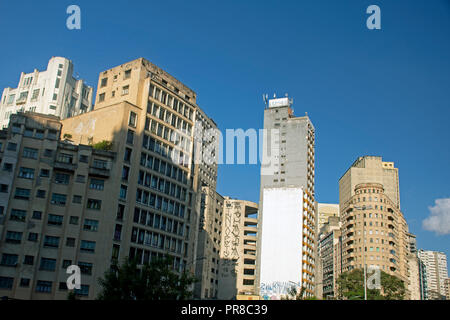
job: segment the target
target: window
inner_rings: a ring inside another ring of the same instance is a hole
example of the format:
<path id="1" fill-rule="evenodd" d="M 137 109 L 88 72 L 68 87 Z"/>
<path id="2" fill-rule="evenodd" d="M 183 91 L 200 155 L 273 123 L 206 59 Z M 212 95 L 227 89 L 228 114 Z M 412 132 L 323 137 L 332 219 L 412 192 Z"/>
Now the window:
<path id="1" fill-rule="evenodd" d="M 95 249 L 96 243 L 93 241 L 82 240 L 81 243 L 80 247 L 80 251 L 87 252 L 95 252 Z"/>
<path id="2" fill-rule="evenodd" d="M 67 285 L 67 283 L 65 282 L 60 282 L 59 285 L 59 291 L 66 291 L 68 290 Z"/>
<path id="3" fill-rule="evenodd" d="M 122 175 L 122 180 L 123 180 L 127 181 L 128 180 L 130 168 L 126 166 L 123 166 Z"/>
<path id="4" fill-rule="evenodd" d="M 125 206 L 123 204 L 119 204 L 118 207 L 116 218 L 118 220 L 123 220 L 124 216 Z"/>
<path id="5" fill-rule="evenodd" d="M 35 291 L 37 292 L 44 293 L 51 293 L 52 289 L 52 282 L 50 281 L 46 281 L 38 280 L 37 282 Z"/>
<path id="6" fill-rule="evenodd" d="M 104 180 L 100 179 L 91 178 L 89 188 L 92 189 L 99 190 L 103 190 L 104 188 Z"/>
<path id="7" fill-rule="evenodd" d="M 82 285 L 81 284 L 80 289 L 74 289 L 75 294 L 81 296 L 88 296 L 89 294 L 89 285 Z"/>
<path id="8" fill-rule="evenodd" d="M 47 157 L 52 157 L 53 155 L 53 150 L 49 149 L 45 149 L 44 152 L 44 156 Z"/>
<path id="9" fill-rule="evenodd" d="M 58 156 L 57 161 L 63 163 L 72 164 L 73 160 L 73 156 L 72 154 L 60 153 Z"/>
<path id="10" fill-rule="evenodd" d="M 65 206 L 67 200 L 67 196 L 65 194 L 61 194 L 53 193 L 52 195 L 51 202 L 52 204 L 57 205 Z"/>
<path id="11" fill-rule="evenodd" d="M 87 207 L 88 209 L 99 210 L 101 209 L 101 200 L 93 199 L 88 199 L 87 203 Z"/>
<path id="12" fill-rule="evenodd" d="M 79 160 L 80 162 L 84 163 L 88 163 L 88 156 L 86 155 L 80 155 Z"/>
<path id="13" fill-rule="evenodd" d="M 107 82 L 108 78 L 102 78 L 101 81 L 101 86 L 102 88 L 106 86 L 107 86 Z"/>
<path id="14" fill-rule="evenodd" d="M 133 144 L 134 138 L 134 131 L 129 129 L 128 128 L 127 134 L 127 138 L 126 142 L 129 144 Z"/>
<path id="15" fill-rule="evenodd" d="M 101 93 L 103 94 L 99 94 L 99 102 L 103 102 L 105 99 L 105 93 Z"/>
<path id="16" fill-rule="evenodd" d="M 36 198 L 45 198 L 46 194 L 46 191 L 44 190 L 37 190 L 36 194 Z"/>
<path id="17" fill-rule="evenodd" d="M 72 264 L 72 260 L 63 260 L 62 267 L 63 269 L 67 269 L 67 267 L 68 267 Z"/>
<path id="18" fill-rule="evenodd" d="M 25 210 L 13 209 L 11 211 L 10 220 L 24 222 L 26 218 L 26 212 Z"/>
<path id="19" fill-rule="evenodd" d="M 25 100 L 27 99 L 28 95 L 28 91 L 23 91 L 25 92 L 21 92 L 19 96 L 18 101 Z"/>
<path id="20" fill-rule="evenodd" d="M 60 78 L 56 78 L 55 87 L 55 88 L 59 88 L 60 84 Z M 56 100 L 55 97 L 54 100 Z"/>
<path id="21" fill-rule="evenodd" d="M 34 256 L 26 255 L 25 255 L 23 264 L 24 263 L 26 265 L 33 265 L 34 263 Z"/>
<path id="22" fill-rule="evenodd" d="M 99 159 L 94 159 L 93 163 L 93 167 L 99 169 L 107 169 L 107 161 Z"/>
<path id="23" fill-rule="evenodd" d="M 13 104 L 15 99 L 15 94 L 12 94 L 8 96 L 7 104 Z"/>
<path id="24" fill-rule="evenodd" d="M 130 112 L 129 122 L 129 126 L 136 127 L 137 120 L 137 116 L 136 113 L 132 112 Z"/>
<path id="25" fill-rule="evenodd" d="M 93 274 L 92 273 L 93 264 L 91 263 L 79 261 L 78 264 L 78 265 L 80 268 L 81 274 L 89 275 Z"/>
<path id="26" fill-rule="evenodd" d="M 0 184 L 0 192 L 5 193 L 9 192 L 8 191 L 9 186 L 6 184 Z"/>
<path id="27" fill-rule="evenodd" d="M 75 238 L 69 237 L 66 240 L 66 246 L 69 247 L 75 247 Z"/>
<path id="28" fill-rule="evenodd" d="M 129 79 L 131 76 L 131 69 L 127 70 L 126 70 L 124 74 L 124 80 Z"/>
<path id="29" fill-rule="evenodd" d="M 12 151 L 16 151 L 17 149 L 17 144 L 15 143 L 9 142 L 7 146 L 7 150 Z"/>
<path id="30" fill-rule="evenodd" d="M 18 262 L 18 255 L 14 254 L 8 254 L 4 253 L 3 255 L 2 253 L 1 265 L 6 266 L 16 266 Z"/>
<path id="31" fill-rule="evenodd" d="M 122 95 L 127 95 L 129 92 L 129 85 L 122 87 Z"/>
<path id="32" fill-rule="evenodd" d="M 38 240 L 38 235 L 39 234 L 35 233 L 30 232 L 28 236 L 28 241 L 35 242 L 39 241 Z"/>
<path id="33" fill-rule="evenodd" d="M 124 161 L 126 162 L 130 162 L 131 159 L 132 149 L 128 148 L 125 148 L 124 157 Z"/>
<path id="34" fill-rule="evenodd" d="M 44 178 L 48 178 L 50 175 L 50 170 L 46 169 L 41 169 L 40 173 L 40 177 Z"/>
<path id="35" fill-rule="evenodd" d="M 30 279 L 28 278 L 21 278 L 20 281 L 20 287 L 29 287 L 30 283 Z"/>
<path id="36" fill-rule="evenodd" d="M 8 231 L 7 230 L 5 241 L 7 243 L 20 244 L 21 242 L 22 236 L 22 232 Z"/>
<path id="37" fill-rule="evenodd" d="M 48 217 L 48 225 L 59 226 L 61 226 L 63 221 L 63 217 L 64 216 L 60 215 L 49 214 Z"/>
<path id="38" fill-rule="evenodd" d="M 98 229 L 99 221 L 97 220 L 85 219 L 83 227 L 83 230 L 88 231 L 98 231 Z"/>
<path id="39" fill-rule="evenodd" d="M 70 216 L 70 218 L 69 223 L 73 225 L 78 225 L 79 217 L 75 216 Z"/>
<path id="40" fill-rule="evenodd" d="M 120 199 L 126 199 L 127 193 L 127 186 L 123 185 L 122 186 L 121 184 L 120 191 L 119 195 Z"/>
<path id="41" fill-rule="evenodd" d="M 76 182 L 80 183 L 84 183 L 85 181 L 85 176 L 83 175 L 77 175 L 76 178 Z"/>
<path id="42" fill-rule="evenodd" d="M 16 188 L 15 194 L 14 198 L 19 199 L 25 200 L 29 200 L 30 196 L 30 189 L 18 188 Z"/>
<path id="43" fill-rule="evenodd" d="M 37 100 L 37 97 L 38 99 L 40 89 L 36 89 L 34 90 L 33 91 L 32 97 L 31 99 L 32 101 Z"/>
<path id="44" fill-rule="evenodd" d="M 12 172 L 13 166 L 11 163 L 4 163 L 3 168 L 3 170 L 8 172 Z"/>
<path id="45" fill-rule="evenodd" d="M 33 211 L 32 218 L 33 219 L 37 220 L 41 220 L 42 216 L 42 212 L 40 211 Z"/>
<path id="46" fill-rule="evenodd" d="M 24 136 L 29 137 L 33 137 L 34 131 L 35 130 L 26 128 L 24 132 Z"/>
<path id="47" fill-rule="evenodd" d="M 53 94 L 53 101 L 56 101 L 57 99 L 57 94 L 55 94 L 57 93 Z"/>
<path id="48" fill-rule="evenodd" d="M 59 237 L 49 236 L 46 235 L 44 239 L 44 247 L 54 248 L 58 248 L 59 246 L 59 242 L 60 238 Z"/>
<path id="49" fill-rule="evenodd" d="M 33 148 L 24 147 L 23 152 L 23 156 L 24 158 L 37 159 L 38 155 L 38 150 Z"/>
<path id="50" fill-rule="evenodd" d="M 25 167 L 20 167 L 18 176 L 19 178 L 30 179 L 34 179 L 34 169 Z"/>
<path id="51" fill-rule="evenodd" d="M 72 202 L 75 203 L 80 204 L 82 200 L 82 196 L 78 195 L 74 195 L 73 198 Z"/>
<path id="52" fill-rule="evenodd" d="M 0 288 L 3 289 L 12 289 L 14 280 L 14 278 L 10 277 L 4 277 L 0 276 Z"/>

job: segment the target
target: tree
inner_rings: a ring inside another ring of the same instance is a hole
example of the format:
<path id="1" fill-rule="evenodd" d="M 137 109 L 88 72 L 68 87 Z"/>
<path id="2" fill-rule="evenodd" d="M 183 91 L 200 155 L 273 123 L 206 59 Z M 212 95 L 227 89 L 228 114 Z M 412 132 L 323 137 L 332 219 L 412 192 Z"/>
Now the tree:
<path id="1" fill-rule="evenodd" d="M 296 286 L 292 286 L 287 292 L 287 295 L 283 296 L 282 299 L 283 300 L 317 300 L 317 298 L 313 296 L 311 297 L 307 297 L 305 296 L 306 288 L 302 286 L 300 289 L 300 291 L 298 291 Z"/>
<path id="2" fill-rule="evenodd" d="M 173 258 L 167 255 L 161 258 L 155 259 L 139 268 L 136 259 L 125 259 L 124 263 L 120 266 L 114 264 L 111 269 L 105 272 L 104 278 L 100 278 L 99 282 L 102 287 L 102 291 L 98 297 L 99 300 L 182 300 L 190 298 L 192 293 L 189 289 L 190 285 L 197 281 L 195 278 L 186 272 L 179 274 L 173 271 Z"/>
<path id="3" fill-rule="evenodd" d="M 110 151 L 112 150 L 113 144 L 111 141 L 103 140 L 92 145 L 93 148 L 99 150 Z"/>
<path id="4" fill-rule="evenodd" d="M 342 273 L 337 280 L 337 285 L 338 289 L 337 291 L 339 299 L 358 300 L 364 300 L 364 273 L 363 269 L 354 269 L 354 270 Z M 381 271 L 381 290 L 375 289 L 367 289 L 367 300 L 403 300 L 406 292 L 404 282 L 398 278 Z"/>

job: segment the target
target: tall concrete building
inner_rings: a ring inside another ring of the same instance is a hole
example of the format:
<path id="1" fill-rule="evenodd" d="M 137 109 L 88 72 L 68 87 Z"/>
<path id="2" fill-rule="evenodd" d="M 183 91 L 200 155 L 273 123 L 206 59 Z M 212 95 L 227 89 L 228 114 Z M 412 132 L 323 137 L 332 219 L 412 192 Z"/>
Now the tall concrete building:
<path id="1" fill-rule="evenodd" d="M 223 204 L 222 233 L 220 254 L 219 285 L 218 298 L 226 300 L 233 299 L 257 299 L 259 295 L 258 289 L 259 261 L 258 257 L 260 245 L 258 237 L 261 232 L 260 225 L 260 217 L 257 204 L 249 201 L 233 199 L 225 197 Z"/>
<path id="2" fill-rule="evenodd" d="M 335 297 L 336 293 L 336 283 L 339 273 L 337 269 L 338 261 L 337 262 L 336 247 L 340 243 L 341 233 L 340 229 L 341 223 L 338 216 L 330 216 L 320 230 L 318 244 L 318 257 L 316 261 L 316 267 L 319 271 L 316 274 L 316 297 L 324 299 L 331 299 Z"/>
<path id="3" fill-rule="evenodd" d="M 82 296 L 88 299 L 96 298 L 100 289 L 97 280 L 114 262 L 122 262 L 126 257 L 135 258 L 142 264 L 167 253 L 174 258 L 173 269 L 178 272 L 186 270 L 194 274 L 198 260 L 196 255 L 199 223 L 198 199 L 201 183 L 193 160 L 194 121 L 198 109 L 195 92 L 147 60 L 141 58 L 100 73 L 96 105 L 93 111 L 59 121 L 55 118 L 47 122 L 52 128 L 28 126 L 25 121 L 9 126 L 13 141 L 8 142 L 2 163 L 8 163 L 6 170 L 17 187 L 3 187 L 10 204 L 5 211 L 3 239 L 9 238 L 8 246 L 0 245 L 1 260 L 9 267 L 0 269 L 1 296 L 40 299 L 66 299 L 63 282 L 67 279 L 64 268 L 68 263 L 79 264 L 86 268 L 82 275 Z M 32 173 L 39 168 L 53 182 L 50 189 L 42 188 L 43 178 Z M 32 251 L 42 250 L 42 256 L 28 258 L 29 251 L 23 250 L 30 240 L 36 246 Z M 41 212 L 42 222 L 37 231 L 27 231 L 34 226 L 34 210 Z M 30 275 L 22 276 L 14 265 L 26 260 Z M 94 150 L 102 140 L 113 143 L 109 151 Z M 28 142 L 23 149 L 17 140 L 19 130 Z M 21 286 L 21 277 L 26 278 L 29 284 L 24 293 L 18 291 Z M 17 157 L 25 158 L 23 163 L 14 164 Z M 58 141 L 58 137 L 65 137 L 65 142 Z M 16 246 L 12 253 L 10 243 Z M 34 142 L 36 137 L 45 139 Z M 29 237 L 28 232 L 36 233 Z M 9 270 L 7 274 L 1 270 Z"/>
<path id="4" fill-rule="evenodd" d="M 385 194 L 383 185 L 376 183 L 361 183 L 356 186 L 350 199 L 340 204 L 342 228 L 342 272 L 350 271 L 356 268 L 364 268 L 364 265 L 377 267 L 382 271 L 400 278 L 407 287 L 409 274 L 408 258 L 409 254 L 408 249 L 408 226 L 402 213 L 394 202 Z"/>
<path id="5" fill-rule="evenodd" d="M 339 218 L 339 204 L 318 203 L 317 205 L 316 214 L 318 218 L 317 230 L 320 231 L 323 226 L 327 223 L 330 217 L 335 217 Z"/>
<path id="6" fill-rule="evenodd" d="M 21 73 L 17 88 L 4 88 L 0 103 L 0 127 L 5 128 L 8 126 L 10 115 L 19 112 L 24 112 L 28 111 L 57 116 L 62 119 L 92 110 L 93 94 L 93 88 L 85 84 L 85 82 L 74 75 L 74 67 L 71 61 L 63 57 L 52 57 L 49 61 L 46 71 L 39 71 L 36 69 L 30 73 Z"/>
<path id="7" fill-rule="evenodd" d="M 264 124 L 265 136 L 263 142 L 263 159 L 261 167 L 260 212 L 262 218 L 260 294 L 266 298 L 279 299 L 295 284 L 298 290 L 303 286 L 307 296 L 314 295 L 314 283 L 315 225 L 316 221 L 315 210 L 314 177 L 315 129 L 308 116 L 295 117 L 292 108 L 292 99 L 287 98 L 269 99 L 264 112 Z"/>
<path id="8" fill-rule="evenodd" d="M 410 233 L 407 233 L 407 250 L 409 253 L 407 258 L 409 271 L 408 276 L 408 283 L 407 288 L 410 295 L 409 298 L 411 300 L 421 300 L 421 293 L 420 274 L 419 259 L 417 253 L 416 236 Z"/>
<path id="9" fill-rule="evenodd" d="M 81 288 L 76 292 L 80 297 L 93 299 L 98 292 L 97 280 L 110 265 L 111 260 L 118 257 L 121 241 L 126 241 L 123 223 L 131 214 L 120 209 L 126 208 L 125 195 L 119 192 L 120 180 L 112 178 L 120 174 L 116 165 L 118 161 L 116 152 L 99 150 L 87 145 L 76 145 L 60 139 L 62 125 L 58 118 L 44 115 L 19 113 L 11 115 L 10 128 L 0 133 L 1 162 L 0 181 L 0 295 L 18 299 L 67 299 L 66 268 L 71 264 L 79 265 L 81 272 Z"/>
<path id="10" fill-rule="evenodd" d="M 426 273 L 426 281 L 427 285 L 426 290 L 426 300 L 440 300 L 445 299 L 446 295 L 445 281 L 448 277 L 447 262 L 447 258 L 445 253 L 441 252 L 425 250 L 418 250 L 418 256 L 421 262 L 425 265 Z"/>
<path id="11" fill-rule="evenodd" d="M 199 225 L 199 233 L 197 241 L 197 254 L 196 258 L 197 262 L 195 275 L 198 280 L 195 284 L 194 297 L 201 299 L 218 298 L 219 280 L 220 254 L 222 241 L 222 234 L 224 198 L 213 189 L 204 185 L 200 195 L 201 203 Z"/>
<path id="12" fill-rule="evenodd" d="M 362 183 L 378 183 L 382 185 L 385 191 L 384 192 L 399 210 L 400 208 L 400 203 L 399 180 L 398 169 L 395 167 L 393 162 L 386 162 L 382 160 L 382 157 L 374 156 L 364 156 L 357 159 L 339 180 L 339 200 L 340 204 L 344 203 L 350 199 L 355 193 L 355 186 Z"/>

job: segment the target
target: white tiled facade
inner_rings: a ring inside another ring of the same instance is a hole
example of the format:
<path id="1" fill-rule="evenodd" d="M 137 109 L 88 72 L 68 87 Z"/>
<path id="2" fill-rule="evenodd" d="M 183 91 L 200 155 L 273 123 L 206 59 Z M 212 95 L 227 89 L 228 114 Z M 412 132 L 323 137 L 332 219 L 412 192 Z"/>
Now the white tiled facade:
<path id="1" fill-rule="evenodd" d="M 79 80 L 74 77 L 74 67 L 71 61 L 63 57 L 52 57 L 49 61 L 46 71 L 39 71 L 36 69 L 30 73 L 21 73 L 17 88 L 6 87 L 3 91 L 0 103 L 0 128 L 5 128 L 8 126 L 10 115 L 19 112 L 34 112 L 57 116 L 62 119 L 92 110 L 93 88 L 86 85 L 83 80 Z"/>

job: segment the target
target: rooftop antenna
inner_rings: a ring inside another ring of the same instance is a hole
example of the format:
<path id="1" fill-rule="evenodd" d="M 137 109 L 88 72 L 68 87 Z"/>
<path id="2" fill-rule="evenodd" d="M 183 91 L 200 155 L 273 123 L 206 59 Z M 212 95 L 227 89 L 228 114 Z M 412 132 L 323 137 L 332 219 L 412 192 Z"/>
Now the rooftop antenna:
<path id="1" fill-rule="evenodd" d="M 266 109 L 268 106 L 268 94 L 263 94 L 263 100 L 265 104 Z"/>

